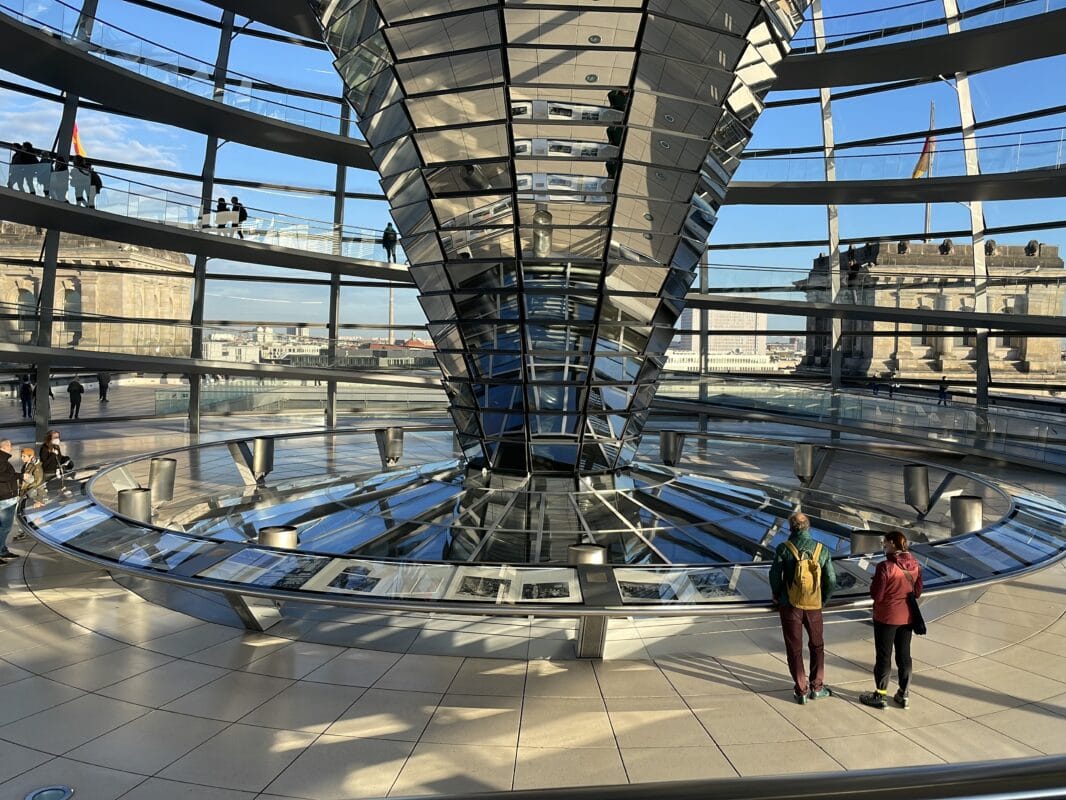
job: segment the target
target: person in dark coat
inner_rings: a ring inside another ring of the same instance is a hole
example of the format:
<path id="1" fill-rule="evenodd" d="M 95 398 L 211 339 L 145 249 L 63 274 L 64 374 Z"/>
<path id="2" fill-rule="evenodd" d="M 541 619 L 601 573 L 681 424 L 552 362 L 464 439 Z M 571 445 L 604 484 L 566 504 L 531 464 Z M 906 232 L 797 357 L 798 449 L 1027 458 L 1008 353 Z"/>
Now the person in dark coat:
<path id="1" fill-rule="evenodd" d="M 887 706 L 887 696 L 893 651 L 895 655 L 899 688 L 892 699 L 899 706 L 905 708 L 909 706 L 909 687 L 912 668 L 911 645 L 913 620 L 907 598 L 910 593 L 920 596 L 923 588 L 921 566 L 910 552 L 907 537 L 900 531 L 885 533 L 883 540 L 886 559 L 877 566 L 870 591 L 873 599 L 874 640 L 876 657 L 874 669 L 875 691 L 859 695 L 863 705 L 882 709 Z"/>
<path id="2" fill-rule="evenodd" d="M 25 379 L 21 383 L 19 387 L 19 396 L 23 418 L 32 418 L 34 405 L 34 392 L 33 387 L 29 380 Z"/>
<path id="3" fill-rule="evenodd" d="M 73 468 L 73 461 L 62 452 L 60 431 L 54 430 L 48 430 L 45 436 L 44 442 L 39 452 L 41 466 L 44 473 L 49 479 L 63 472 L 68 471 Z"/>
<path id="4" fill-rule="evenodd" d="M 67 386 L 67 391 L 70 397 L 70 410 L 68 418 L 77 419 L 79 415 L 81 402 L 85 389 L 76 375 Z"/>
<path id="5" fill-rule="evenodd" d="M 384 248 L 387 262 L 396 263 L 396 248 L 398 235 L 391 222 L 387 225 L 382 235 L 381 242 Z"/>
<path id="6" fill-rule="evenodd" d="M 108 402 L 108 391 L 111 380 L 110 373 L 105 371 L 97 374 L 99 400 L 102 402 Z"/>
<path id="7" fill-rule="evenodd" d="M 7 543 L 13 526 L 19 495 L 19 476 L 10 461 L 12 444 L 9 439 L 1 439 L 0 444 L 0 563 L 5 563 L 18 556 L 9 550 Z"/>
<path id="8" fill-rule="evenodd" d="M 223 197 L 219 197 L 215 208 L 216 216 L 216 228 L 222 228 L 226 227 L 226 223 L 219 223 L 218 220 L 219 219 L 218 215 L 226 213 L 230 210 L 225 198 Z"/>
<path id="9" fill-rule="evenodd" d="M 243 239 L 244 235 L 242 229 L 242 225 L 248 218 L 248 213 L 246 208 L 239 200 L 237 196 L 231 197 L 231 210 L 237 213 L 237 221 L 232 224 L 239 238 Z"/>

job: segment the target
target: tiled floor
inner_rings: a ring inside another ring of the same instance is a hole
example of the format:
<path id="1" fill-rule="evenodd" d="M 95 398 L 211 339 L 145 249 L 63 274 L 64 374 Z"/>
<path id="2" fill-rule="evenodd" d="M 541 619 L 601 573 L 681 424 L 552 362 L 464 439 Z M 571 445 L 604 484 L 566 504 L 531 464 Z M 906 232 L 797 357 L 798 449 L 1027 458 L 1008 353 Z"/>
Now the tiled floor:
<path id="1" fill-rule="evenodd" d="M 321 800 L 755 775 L 789 770 L 843 770 L 1066 753 L 1066 565 L 1061 564 L 1015 582 L 992 586 L 975 602 L 936 621 L 914 648 L 917 669 L 911 709 L 875 711 L 857 704 L 857 695 L 871 686 L 872 632 L 861 614 L 837 615 L 827 627 L 827 677 L 837 695 L 802 707 L 793 703 L 775 618 L 769 616 L 723 619 L 612 620 L 607 660 L 595 663 L 572 660 L 573 623 L 561 620 L 485 620 L 448 616 L 353 613 L 343 636 L 301 643 L 299 624 L 254 635 L 155 606 L 100 573 L 40 550 L 0 569 L 0 798 L 21 798 L 32 788 L 67 782 L 91 800 Z M 83 464 L 183 443 L 180 424 L 161 436 L 158 423 L 151 428 L 95 426 L 71 450 Z M 721 466 L 726 475 L 790 478 L 791 458 L 762 456 Z M 1063 497 L 1066 483 L 1001 467 L 999 476 Z M 340 646 L 360 629 L 359 648 Z M 886 492 L 872 479 L 865 491 Z M 233 428 L 203 437 L 239 434 Z"/>
<path id="2" fill-rule="evenodd" d="M 828 678 L 837 695 L 802 707 L 793 703 L 773 619 L 763 617 L 724 626 L 696 620 L 616 621 L 611 643 L 625 656 L 594 663 L 561 658 L 508 659 L 347 648 L 246 633 L 153 606 L 102 575 L 39 550 L 0 571 L 0 797 L 21 798 L 30 788 L 65 782 L 93 800 L 237 800 L 323 800 L 755 775 L 791 770 L 830 771 L 1066 753 L 1066 566 L 1061 564 L 1015 582 L 993 586 L 976 602 L 937 621 L 914 648 L 918 665 L 911 709 L 875 711 L 857 704 L 857 694 L 868 688 L 872 646 L 865 623 L 848 618 L 828 625 Z M 444 623 L 438 631 L 442 650 L 448 634 L 476 635 Z M 568 647 L 572 630 L 554 622 L 555 641 Z M 496 634 L 489 624 L 477 636 L 490 641 Z"/>

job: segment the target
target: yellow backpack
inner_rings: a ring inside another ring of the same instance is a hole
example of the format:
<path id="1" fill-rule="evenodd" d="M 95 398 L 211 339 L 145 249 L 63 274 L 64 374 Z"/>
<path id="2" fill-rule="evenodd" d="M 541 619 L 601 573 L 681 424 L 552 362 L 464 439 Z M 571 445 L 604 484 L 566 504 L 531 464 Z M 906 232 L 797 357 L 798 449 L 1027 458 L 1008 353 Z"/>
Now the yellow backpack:
<path id="1" fill-rule="evenodd" d="M 793 580 L 788 586 L 788 595 L 790 604 L 796 608 L 804 610 L 816 610 L 822 608 L 821 583 L 821 572 L 820 557 L 822 549 L 822 543 L 816 543 L 813 554 L 801 553 L 792 542 L 785 542 L 788 548 L 797 561 L 795 573 Z"/>

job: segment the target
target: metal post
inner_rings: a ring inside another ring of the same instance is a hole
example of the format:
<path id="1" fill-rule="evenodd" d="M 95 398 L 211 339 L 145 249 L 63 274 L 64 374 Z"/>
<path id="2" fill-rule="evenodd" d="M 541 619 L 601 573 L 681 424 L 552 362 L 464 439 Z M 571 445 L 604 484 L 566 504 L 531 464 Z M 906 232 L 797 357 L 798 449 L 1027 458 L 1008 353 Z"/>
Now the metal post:
<path id="1" fill-rule="evenodd" d="M 254 476 L 257 481 L 261 481 L 273 468 L 274 462 L 274 442 L 273 438 L 260 437 L 253 439 L 253 448 L 251 469 Z"/>
<path id="2" fill-rule="evenodd" d="M 328 341 L 327 352 L 327 366 L 331 369 L 336 369 L 337 365 L 338 352 L 341 282 L 339 273 L 334 270 L 330 276 L 329 312 L 327 332 Z M 336 175 L 333 216 L 334 233 L 333 253 L 339 256 L 343 254 L 344 203 L 346 188 L 347 166 L 338 165 Z M 338 382 L 330 378 L 326 386 L 325 423 L 327 428 L 336 428 L 337 422 Z M 350 109 L 347 102 L 341 102 L 341 116 L 339 134 L 345 137 L 349 135 L 350 123 Z"/>
<path id="3" fill-rule="evenodd" d="M 930 499 L 928 468 L 925 464 L 906 464 L 904 468 L 904 495 L 905 503 L 913 508 L 920 514 L 924 514 L 929 510 Z"/>
<path id="4" fill-rule="evenodd" d="M 668 466 L 674 466 L 680 462 L 685 440 L 685 435 L 683 432 L 674 430 L 664 430 L 659 433 L 660 456 L 663 463 Z"/>
<path id="5" fill-rule="evenodd" d="M 120 490 L 117 494 L 119 515 L 141 522 L 150 524 L 152 519 L 151 498 L 151 493 L 149 489 L 138 487 Z"/>
<path id="6" fill-rule="evenodd" d="M 294 526 L 281 525 L 277 526 L 266 526 L 258 530 L 258 541 L 260 545 L 284 549 L 295 549 L 298 545 L 298 529 Z"/>
<path id="7" fill-rule="evenodd" d="M 827 286 L 829 293 L 828 303 L 839 303 L 840 283 L 840 244 L 838 210 L 835 204 L 827 204 L 828 260 Z M 835 158 L 835 139 L 832 112 L 830 88 L 819 88 L 819 100 L 821 113 L 826 182 L 836 181 Z M 835 389 L 841 388 L 843 375 L 842 358 L 842 320 L 835 316 L 830 319 L 830 374 L 831 386 Z M 826 50 L 825 26 L 821 0 L 814 0 L 812 7 L 812 20 L 815 38 L 816 53 L 821 54 Z"/>
<path id="8" fill-rule="evenodd" d="M 608 618 L 604 616 L 583 616 L 579 618 L 576 645 L 576 654 L 578 658 L 602 658 L 605 648 Z M 579 544 L 568 547 L 568 564 L 573 565 L 603 565 L 606 561 L 606 551 L 604 547 L 592 544 Z"/>
<path id="9" fill-rule="evenodd" d="M 815 474 L 814 457 L 814 445 L 803 443 L 796 443 L 794 446 L 794 473 L 801 483 L 807 484 Z"/>
<path id="10" fill-rule="evenodd" d="M 399 462 L 403 454 L 404 429 L 400 427 L 391 427 L 374 430 L 383 470 L 394 468 Z"/>
<path id="11" fill-rule="evenodd" d="M 952 535 L 959 535 L 969 533 L 979 530 L 983 527 L 983 498 L 979 496 L 967 495 L 958 495 L 950 499 L 950 508 L 952 524 Z"/>
<path id="12" fill-rule="evenodd" d="M 851 533 L 850 538 L 850 555 L 871 554 L 879 552 L 881 548 L 881 532 L 857 530 Z"/>
<path id="13" fill-rule="evenodd" d="M 198 361 L 203 358 L 203 332 L 206 286 L 207 256 L 197 255 L 194 260 L 193 275 L 191 358 Z M 220 31 L 214 73 L 214 100 L 220 101 L 224 98 L 235 15 L 233 11 L 223 11 L 220 20 Z M 214 192 L 213 182 L 215 175 L 219 142 L 217 135 L 209 135 L 206 142 L 202 177 L 201 201 L 199 212 L 209 218 Z M 201 425 L 200 413 L 202 376 L 189 372 L 189 402 L 188 415 L 189 433 L 198 435 Z"/>
<path id="14" fill-rule="evenodd" d="M 149 479 L 149 487 L 152 502 L 156 504 L 172 500 L 174 492 L 176 474 L 177 460 L 172 458 L 157 457 L 150 460 Z"/>

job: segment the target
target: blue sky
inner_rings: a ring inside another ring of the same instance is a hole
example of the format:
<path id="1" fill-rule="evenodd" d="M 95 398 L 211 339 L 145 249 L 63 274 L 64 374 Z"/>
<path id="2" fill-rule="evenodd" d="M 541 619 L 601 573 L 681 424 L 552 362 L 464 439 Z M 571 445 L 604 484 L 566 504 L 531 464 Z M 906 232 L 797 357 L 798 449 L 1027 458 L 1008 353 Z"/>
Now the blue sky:
<path id="1" fill-rule="evenodd" d="M 165 126 L 86 110 L 79 114 L 80 135 L 91 157 L 129 161 L 194 173 L 202 168 L 205 136 Z M 927 85 L 833 103 L 837 142 L 925 129 L 931 102 L 935 102 L 937 125 L 955 125 L 960 121 L 955 91 L 946 80 Z M 1054 78 L 1066 73 L 1066 56 L 1027 63 L 970 77 L 977 120 L 984 120 L 1066 104 L 1066 82 Z M 237 73 L 329 95 L 339 94 L 340 83 L 327 52 L 238 35 L 233 42 L 230 67 Z M 326 320 L 325 288 L 212 281 L 206 315 L 212 319 L 240 318 L 293 321 L 295 312 L 312 323 Z M 816 206 L 726 206 L 710 239 L 716 245 L 750 241 L 812 240 L 826 237 L 826 209 Z M 100 0 L 99 19 L 185 54 L 187 66 L 216 57 L 217 34 L 213 29 L 118 0 Z M 226 142 L 218 151 L 218 176 L 331 190 L 335 177 L 334 166 Z M 715 286 L 784 283 L 802 276 L 822 247 L 713 251 L 711 263 L 775 267 L 761 274 L 718 266 L 710 281 Z M 886 0 L 824 0 L 829 37 L 942 16 L 942 0 L 912 3 L 890 12 L 861 13 L 896 3 Z M 750 149 L 812 146 L 821 142 L 818 104 L 767 109 L 756 126 Z M 58 105 L 0 90 L 0 138 L 50 144 L 60 115 Z M 840 208 L 841 235 L 850 238 L 922 229 L 924 205 L 856 206 Z M 298 193 L 236 189 L 220 185 L 216 194 L 240 194 L 245 205 L 321 220 L 332 217 L 331 198 Z M 1066 218 L 1066 199 L 986 203 L 986 223 L 993 226 Z M 348 290 L 343 305 L 343 323 L 385 321 L 383 292 Z M 913 166 L 921 141 L 892 146 L 897 158 L 868 158 L 861 165 L 870 177 L 896 177 Z M 388 219 L 385 203 L 351 200 L 346 203 L 347 223 L 379 230 Z M 968 211 L 962 204 L 941 204 L 933 209 L 933 229 L 967 228 Z M 986 131 L 995 133 L 1066 128 L 1066 115 L 1055 115 Z M 422 320 L 413 291 L 398 291 L 397 320 L 402 323 Z M 273 268 L 212 262 L 211 271 L 264 275 L 299 274 Z M 379 191 L 375 174 L 349 169 L 348 191 Z M 996 237 L 1002 243 L 1023 243 L 1032 237 L 1056 243 L 1063 238 L 1061 230 Z M 1010 11 L 1014 16 L 1066 5 L 1066 0 L 1035 0 Z M 738 179 L 763 179 L 782 167 L 745 163 Z M 218 9 L 196 0 L 176 0 L 174 7 L 217 18 Z M 195 183 L 148 177 L 156 186 L 198 194 Z M 26 0 L 26 9 L 54 7 L 52 0 Z M 110 28 L 100 31 L 116 43 L 132 41 Z M 807 22 L 797 38 L 798 46 L 809 44 L 810 26 Z M 810 172 L 811 163 L 793 162 L 789 169 Z M 990 162 L 1010 154 L 1003 148 L 987 156 Z M 796 321 L 780 318 L 772 325 L 794 327 Z M 944 143 L 944 166 L 954 157 Z M 975 0 L 963 0 L 963 9 L 983 4 Z M 987 16 L 973 24 L 985 24 L 1000 18 Z M 137 44 L 151 55 L 151 45 Z M 815 95 L 792 92 L 787 97 Z"/>

